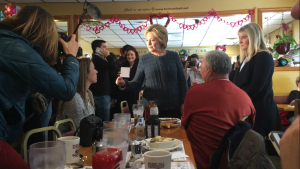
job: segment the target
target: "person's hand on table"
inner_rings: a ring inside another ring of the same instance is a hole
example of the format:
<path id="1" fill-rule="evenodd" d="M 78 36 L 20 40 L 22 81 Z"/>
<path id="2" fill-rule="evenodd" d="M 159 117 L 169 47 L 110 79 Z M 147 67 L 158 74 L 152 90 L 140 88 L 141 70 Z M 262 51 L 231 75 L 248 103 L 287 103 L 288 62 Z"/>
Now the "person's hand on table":
<path id="1" fill-rule="evenodd" d="M 300 136 L 299 138 L 300 132 L 300 127 L 299 125 L 300 119 L 299 115 L 285 132 L 283 136 L 280 141 L 280 155 L 281 159 L 282 169 L 299 169 L 300 167 L 300 160 L 299 162 L 300 156 L 299 157 L 300 152 L 300 148 L 299 146 Z"/>
<path id="2" fill-rule="evenodd" d="M 295 104 L 295 100 L 294 100 L 289 104 L 292 106 L 296 105 Z"/>

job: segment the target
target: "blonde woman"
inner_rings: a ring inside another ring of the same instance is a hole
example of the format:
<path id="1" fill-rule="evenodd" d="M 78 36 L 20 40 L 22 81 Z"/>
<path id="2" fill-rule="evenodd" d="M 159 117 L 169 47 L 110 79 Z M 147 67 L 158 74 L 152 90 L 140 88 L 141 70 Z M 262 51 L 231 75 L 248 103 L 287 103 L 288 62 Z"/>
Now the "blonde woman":
<path id="1" fill-rule="evenodd" d="M 181 61 L 180 61 L 178 53 L 171 51 L 166 50 L 168 39 L 168 34 L 167 29 L 163 26 L 158 24 L 154 24 L 146 29 L 144 34 L 147 41 L 147 45 L 149 52 L 141 57 L 138 64 L 137 71 L 132 81 L 124 81 L 122 77 L 118 77 L 116 81 L 117 85 L 125 87 L 125 90 L 133 91 L 137 91 L 141 88 L 144 81 L 146 87 L 143 93 L 143 105 L 149 105 L 149 101 L 153 100 L 158 105 L 159 113 L 159 117 L 174 117 L 181 118 L 181 108 L 184 102 L 187 85 Z"/>
<path id="2" fill-rule="evenodd" d="M 235 84 L 242 89 L 248 94 L 251 99 L 256 110 L 256 114 L 255 123 L 253 129 L 259 133 L 263 136 L 267 136 L 272 131 L 281 131 L 281 124 L 278 109 L 275 102 L 273 98 L 272 81 L 272 77 L 274 70 L 274 63 L 272 55 L 266 46 L 261 28 L 255 23 L 251 23 L 241 27 L 238 32 L 240 48 L 240 54 L 241 66 L 237 70 L 234 80 L 234 84 Z"/>
<path id="3" fill-rule="evenodd" d="M 56 25 L 52 16 L 39 6 L 25 6 L 13 17 L 7 18 L 0 22 L 0 150 L 1 168 L 19 169 L 20 168 L 25 169 L 30 168 L 22 159 L 14 149 L 9 145 L 15 142 L 21 132 L 25 119 L 25 103 L 30 87 L 48 96 L 64 100 L 71 100 L 76 92 L 78 77 L 78 62 L 75 57 L 78 50 L 78 45 L 75 39 L 75 35 L 72 36 L 71 40 L 67 43 L 60 39 L 66 54 L 67 54 L 63 62 L 60 75 L 49 66 L 56 61 L 57 54 L 58 40 L 59 40 Z"/>
<path id="4" fill-rule="evenodd" d="M 80 56 L 82 57 L 77 57 L 77 59 L 79 63 L 79 78 L 76 93 L 72 100 L 67 102 L 62 102 L 60 108 L 59 114 L 58 114 L 56 119 L 59 120 L 67 119 L 68 118 L 72 119 L 75 125 L 76 129 L 79 127 L 80 123 L 81 120 L 85 117 L 90 115 L 95 114 L 94 102 L 92 93 L 89 89 L 90 85 L 97 82 L 97 70 L 95 70 L 95 66 L 94 66 L 93 62 L 91 62 L 90 58 Z M 70 126 L 67 124 L 62 124 L 59 129 L 61 133 L 65 133 L 69 131 L 71 131 Z"/>

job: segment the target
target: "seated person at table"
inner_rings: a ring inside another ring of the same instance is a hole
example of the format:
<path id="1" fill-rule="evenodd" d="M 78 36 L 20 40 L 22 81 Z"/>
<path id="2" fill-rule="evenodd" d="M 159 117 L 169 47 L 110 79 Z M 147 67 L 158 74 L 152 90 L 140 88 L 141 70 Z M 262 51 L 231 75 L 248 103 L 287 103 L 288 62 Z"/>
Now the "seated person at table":
<path id="1" fill-rule="evenodd" d="M 211 157 L 216 150 L 221 140 L 229 128 L 233 126 L 244 117 L 248 115 L 248 121 L 253 128 L 255 116 L 255 109 L 249 97 L 245 92 L 229 81 L 228 76 L 231 70 L 231 66 L 230 59 L 227 54 L 221 51 L 216 50 L 209 52 L 205 55 L 201 65 L 201 73 L 204 83 L 193 86 L 187 91 L 184 104 L 183 114 L 181 120 L 182 125 L 186 128 L 187 135 L 192 147 L 197 167 L 198 168 L 205 169 L 209 168 L 210 160 Z"/>
<path id="2" fill-rule="evenodd" d="M 79 77 L 77 89 L 75 95 L 71 101 L 65 102 L 62 101 L 60 104 L 59 112 L 56 119 L 59 120 L 67 119 L 68 118 L 72 119 L 75 125 L 76 129 L 79 127 L 80 123 L 81 120 L 85 117 L 95 113 L 93 96 L 89 88 L 92 83 L 96 83 L 97 81 L 97 71 L 94 66 L 93 62 L 87 57 L 77 57 L 77 59 L 79 63 Z M 60 124 L 59 129 L 62 133 L 67 133 L 65 132 L 71 131 L 68 124 Z"/>
<path id="3" fill-rule="evenodd" d="M 288 97 L 288 100 L 291 105 L 294 105 L 294 100 L 296 99 L 300 99 L 299 97 L 300 93 L 300 77 L 299 75 L 296 79 L 296 82 L 297 90 L 295 90 L 291 91 Z M 294 113 L 293 111 L 289 111 L 287 116 L 287 120 L 288 118 L 290 122 L 292 122 L 294 118 Z"/>

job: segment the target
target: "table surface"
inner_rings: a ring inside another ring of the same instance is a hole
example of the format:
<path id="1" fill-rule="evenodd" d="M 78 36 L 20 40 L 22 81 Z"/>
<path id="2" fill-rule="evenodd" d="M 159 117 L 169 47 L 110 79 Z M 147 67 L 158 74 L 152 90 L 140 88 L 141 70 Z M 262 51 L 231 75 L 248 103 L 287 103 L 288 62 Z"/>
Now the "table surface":
<path id="1" fill-rule="evenodd" d="M 194 157 L 190 143 L 187 138 L 186 132 L 183 126 L 175 128 L 173 128 L 169 129 L 161 128 L 161 136 L 165 137 L 169 137 L 178 139 L 182 141 L 183 143 L 186 155 L 188 155 L 189 156 L 186 161 L 190 163 L 191 169 L 195 169 L 197 168 L 195 162 Z M 84 156 L 87 156 L 88 158 L 87 162 L 82 165 L 87 166 L 92 166 L 92 147 L 80 147 L 79 152 L 81 154 Z M 129 134 L 131 140 L 134 136 L 134 127 Z"/>
<path id="2" fill-rule="evenodd" d="M 293 107 L 289 106 L 289 104 L 277 104 L 278 110 L 281 111 L 294 111 L 295 109 L 294 105 Z"/>

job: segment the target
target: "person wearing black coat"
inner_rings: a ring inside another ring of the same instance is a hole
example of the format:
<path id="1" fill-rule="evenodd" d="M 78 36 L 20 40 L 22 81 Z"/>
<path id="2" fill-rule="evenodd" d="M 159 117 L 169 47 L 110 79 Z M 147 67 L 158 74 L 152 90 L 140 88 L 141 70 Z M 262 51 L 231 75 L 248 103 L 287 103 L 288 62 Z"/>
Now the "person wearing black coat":
<path id="1" fill-rule="evenodd" d="M 241 65 L 238 69 L 234 79 L 234 83 L 248 94 L 251 99 L 256 110 L 256 114 L 255 123 L 253 129 L 260 134 L 265 137 L 272 131 L 281 131 L 281 123 L 278 109 L 275 102 L 273 98 L 272 77 L 274 70 L 274 63 L 271 52 L 267 48 L 263 39 L 263 34 L 260 27 L 255 23 L 250 23 L 240 28 L 238 32 L 240 44 L 240 53 Z"/>
<path id="2" fill-rule="evenodd" d="M 130 81 L 133 79 L 136 73 L 139 61 L 139 55 L 135 48 L 131 46 L 126 49 L 126 50 L 125 60 L 121 67 L 130 67 L 130 77 L 128 78 L 124 78 L 125 80 Z M 139 91 L 122 91 L 124 100 L 126 100 L 128 104 L 130 113 L 132 113 L 131 114 L 133 118 L 133 113 L 132 106 L 133 104 L 137 104 L 137 102 L 139 98 Z"/>

